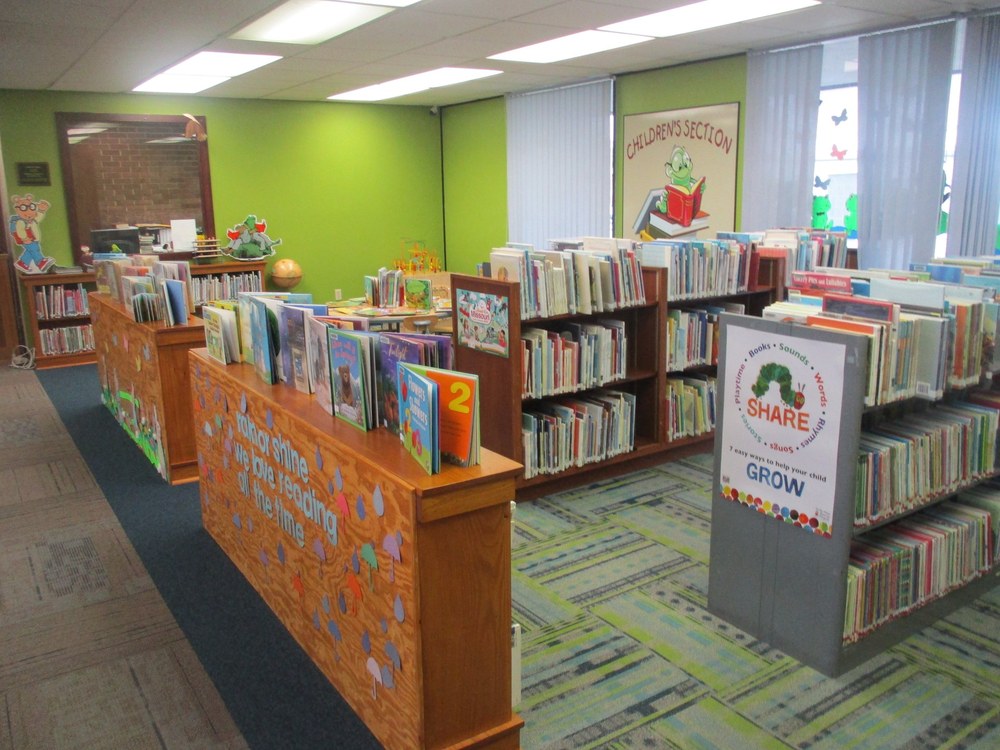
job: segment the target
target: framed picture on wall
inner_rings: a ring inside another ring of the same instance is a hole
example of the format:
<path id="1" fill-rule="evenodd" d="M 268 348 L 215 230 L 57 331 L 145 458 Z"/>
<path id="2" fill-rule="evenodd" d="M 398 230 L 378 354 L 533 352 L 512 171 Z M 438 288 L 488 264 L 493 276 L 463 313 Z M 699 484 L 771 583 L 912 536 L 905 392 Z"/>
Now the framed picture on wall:
<path id="1" fill-rule="evenodd" d="M 725 104 L 624 116 L 623 128 L 623 215 L 626 232 L 631 226 L 632 236 L 642 239 L 688 239 L 714 237 L 716 232 L 735 230 L 737 153 L 738 147 L 739 103 Z"/>

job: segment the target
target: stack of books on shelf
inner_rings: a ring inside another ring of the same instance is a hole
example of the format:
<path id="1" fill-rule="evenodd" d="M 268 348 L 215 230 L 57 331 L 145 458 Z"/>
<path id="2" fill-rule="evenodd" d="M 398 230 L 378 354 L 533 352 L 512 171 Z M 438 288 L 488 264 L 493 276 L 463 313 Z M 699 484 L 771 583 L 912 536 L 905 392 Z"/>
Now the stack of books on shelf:
<path id="1" fill-rule="evenodd" d="M 642 266 L 667 268 L 668 283 L 667 296 L 669 301 L 676 301 L 744 292 L 750 287 L 753 244 L 734 237 L 726 237 L 721 234 L 716 239 L 696 240 L 655 240 L 641 243 Z"/>
<path id="2" fill-rule="evenodd" d="M 541 474 L 555 474 L 569 468 L 600 461 L 634 450 L 635 430 L 635 396 L 629 393 L 608 389 L 598 389 L 579 397 L 568 397 L 537 403 L 522 412 L 522 444 L 526 480 Z"/>
<path id="3" fill-rule="evenodd" d="M 718 361 L 719 329 L 719 315 L 726 312 L 740 314 L 746 312 L 743 303 L 724 302 L 716 305 L 702 305 L 695 307 L 669 309 L 667 315 L 667 371 L 678 371 L 705 365 L 716 365 Z"/>
<path id="4" fill-rule="evenodd" d="M 92 328 L 90 324 L 76 326 L 69 326 L 39 330 L 41 352 L 45 355 L 55 355 L 94 351 L 95 347 Z"/>
<path id="5" fill-rule="evenodd" d="M 549 249 L 537 250 L 531 246 L 515 243 L 491 251 L 489 263 L 479 264 L 477 271 L 480 275 L 503 280 L 520 282 L 521 319 L 547 318 L 560 315 L 601 313 L 645 304 L 645 291 L 635 243 L 631 240 L 608 238 L 581 238 L 551 241 Z"/>
<path id="6" fill-rule="evenodd" d="M 404 275 L 402 270 L 394 269 L 388 269 L 382 266 L 375 275 L 367 275 L 363 278 L 365 299 L 369 306 L 381 308 L 391 308 L 403 306 L 404 301 L 404 286 L 403 281 Z"/>
<path id="7" fill-rule="evenodd" d="M 210 300 L 228 299 L 235 300 L 241 292 L 256 292 L 261 291 L 261 275 L 256 272 L 234 272 L 236 273 L 209 274 L 192 277 L 189 283 L 192 297 L 195 305 L 199 306 Z"/>
<path id="8" fill-rule="evenodd" d="M 596 387 L 624 378 L 626 374 L 627 350 L 626 326 L 623 321 L 608 319 L 589 322 L 566 322 L 553 329 L 526 327 L 521 331 L 522 373 L 522 398 L 538 398 Z"/>
<path id="9" fill-rule="evenodd" d="M 236 301 L 214 300 L 203 306 L 208 354 L 223 363 L 242 362 L 253 365 L 258 378 L 270 385 L 284 385 L 312 395 L 321 409 L 360 430 L 386 429 L 399 436 L 404 447 L 427 473 L 438 473 L 442 461 L 463 466 L 477 465 L 480 458 L 478 377 L 453 371 L 454 351 L 450 335 L 423 333 L 405 334 L 353 329 L 352 321 L 326 315 L 327 305 L 314 304 L 310 294 L 284 292 L 241 292 Z"/>
<path id="10" fill-rule="evenodd" d="M 671 441 L 694 437 L 710 433 L 715 429 L 716 411 L 717 379 L 713 376 L 706 374 L 690 374 L 676 377 L 668 377 L 666 381 L 667 391 L 666 403 L 667 409 L 667 438 Z"/>
<path id="11" fill-rule="evenodd" d="M 961 401 L 941 402 L 931 408 L 892 419 L 885 419 L 863 431 L 860 436 L 855 507 L 855 526 L 862 527 L 902 514 L 991 475 L 996 471 L 997 432 L 1000 422 L 997 408 Z"/>
<path id="12" fill-rule="evenodd" d="M 87 291 L 83 283 L 73 285 L 56 285 L 40 286 L 35 289 L 35 307 L 36 315 L 39 320 L 46 320 L 73 317 L 83 317 L 89 315 L 89 307 L 87 297 Z"/>
<path id="13" fill-rule="evenodd" d="M 847 578 L 847 604 L 845 612 L 844 643 L 855 642 L 877 627 L 961 586 L 991 570 L 994 563 L 996 516 L 989 510 L 967 503 L 964 498 L 935 505 L 855 540 L 851 548 Z"/>

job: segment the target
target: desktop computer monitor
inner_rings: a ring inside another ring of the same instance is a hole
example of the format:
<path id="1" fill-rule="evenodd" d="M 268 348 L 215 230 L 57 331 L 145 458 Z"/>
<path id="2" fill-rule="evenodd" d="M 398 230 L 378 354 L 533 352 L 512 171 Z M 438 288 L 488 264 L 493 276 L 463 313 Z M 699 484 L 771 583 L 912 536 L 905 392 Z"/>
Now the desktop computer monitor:
<path id="1" fill-rule="evenodd" d="M 106 253 L 115 252 L 115 245 L 121 253 L 136 254 L 140 252 L 139 230 L 135 227 L 127 228 L 103 229 L 91 230 L 91 253 Z"/>

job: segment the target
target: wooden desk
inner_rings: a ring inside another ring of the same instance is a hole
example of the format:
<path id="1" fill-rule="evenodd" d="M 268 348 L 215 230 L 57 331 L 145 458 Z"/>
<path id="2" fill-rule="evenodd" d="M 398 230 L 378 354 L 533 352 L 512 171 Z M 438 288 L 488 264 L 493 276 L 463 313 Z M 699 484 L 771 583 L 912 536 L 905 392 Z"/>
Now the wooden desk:
<path id="1" fill-rule="evenodd" d="M 164 478 L 172 484 L 196 481 L 198 476 L 194 431 L 190 405 L 187 353 L 190 348 L 204 346 L 204 328 L 201 318 L 190 317 L 187 325 L 169 326 L 162 322 L 136 323 L 123 306 L 104 294 L 90 293 L 89 298 L 103 402 Z"/>
<path id="2" fill-rule="evenodd" d="M 363 432 L 325 413 L 314 398 L 289 387 L 264 385 L 249 365 L 222 365 L 197 348 L 189 353 L 204 526 L 325 675 L 388 750 L 424 748 L 511 750 L 519 747 L 521 720 L 511 709 L 511 660 L 510 505 L 520 465 L 484 449 L 480 467 L 445 466 L 440 474 L 428 477 L 387 429 Z M 246 668 L 253 669 L 253 654 L 248 654 Z"/>

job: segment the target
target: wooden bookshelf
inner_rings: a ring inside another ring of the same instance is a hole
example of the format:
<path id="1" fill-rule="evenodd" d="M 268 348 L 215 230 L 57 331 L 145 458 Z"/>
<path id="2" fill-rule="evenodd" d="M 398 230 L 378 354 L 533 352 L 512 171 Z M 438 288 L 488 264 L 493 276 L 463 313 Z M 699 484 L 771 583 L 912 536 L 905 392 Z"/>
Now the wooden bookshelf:
<path id="1" fill-rule="evenodd" d="M 427 748 L 516 750 L 522 722 L 511 707 L 511 605 L 510 502 L 519 465 L 485 449 L 479 466 L 464 468 L 445 464 L 439 474 L 427 475 L 387 429 L 363 432 L 325 412 L 313 398 L 285 385 L 264 385 L 250 365 L 222 365 L 197 348 L 189 353 L 190 406 L 198 423 L 197 446 L 200 462 L 203 525 L 322 672 L 388 750 Z M 254 669 L 254 654 L 246 654 L 246 669 Z"/>
<path id="2" fill-rule="evenodd" d="M 204 328 L 201 318 L 190 317 L 187 324 L 170 326 L 162 321 L 137 323 L 120 303 L 103 294 L 92 293 L 90 300 L 102 401 L 163 477 L 174 485 L 198 480 L 193 416 L 189 407 L 187 353 L 189 349 L 204 346 Z"/>
<path id="3" fill-rule="evenodd" d="M 87 293 L 95 288 L 95 273 L 47 274 L 18 274 L 18 277 L 23 288 L 26 311 L 26 317 L 31 339 L 35 348 L 35 369 L 45 369 L 91 363 L 95 361 L 94 350 L 88 346 L 70 351 L 59 351 L 55 342 L 50 346 L 42 338 L 62 333 L 71 339 L 76 338 L 68 329 L 91 326 L 91 319 L 86 302 Z M 72 292 L 80 288 L 84 289 L 78 314 L 70 316 L 47 314 L 38 299 L 40 294 L 49 298 L 68 292 Z"/>
<path id="4" fill-rule="evenodd" d="M 587 322 L 604 318 L 622 319 L 627 327 L 627 377 L 601 386 L 633 393 L 636 399 L 635 447 L 632 451 L 598 462 L 570 468 L 556 474 L 547 474 L 517 479 L 518 499 L 527 499 L 555 489 L 571 486 L 661 462 L 669 455 L 679 456 L 710 448 L 712 433 L 674 441 L 667 440 L 666 417 L 666 319 L 668 307 L 666 268 L 642 267 L 646 303 L 591 315 L 561 315 L 542 319 L 520 320 L 519 284 L 482 277 L 452 275 L 453 328 L 459 331 L 457 290 L 465 290 L 507 298 L 509 306 L 508 357 L 500 357 L 456 343 L 456 369 L 479 375 L 484 417 L 481 421 L 482 446 L 524 464 L 521 436 L 521 409 L 528 401 L 522 398 L 521 374 L 523 364 L 519 343 L 524 326 L 547 328 L 568 320 Z M 783 288 L 784 262 L 780 259 L 761 259 L 758 279 L 751 290 L 724 297 L 745 303 L 748 314 L 758 314 L 762 308 L 774 300 Z M 684 305 L 696 304 L 701 300 L 685 300 Z"/>

